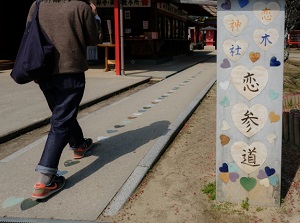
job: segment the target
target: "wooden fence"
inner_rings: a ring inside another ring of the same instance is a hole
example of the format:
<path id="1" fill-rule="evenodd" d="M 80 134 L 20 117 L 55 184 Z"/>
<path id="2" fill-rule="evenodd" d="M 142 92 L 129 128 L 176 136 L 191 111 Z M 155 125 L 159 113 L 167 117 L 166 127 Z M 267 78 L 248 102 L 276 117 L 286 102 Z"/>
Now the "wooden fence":
<path id="1" fill-rule="evenodd" d="M 296 94 L 294 95 L 288 95 L 283 98 L 283 111 L 282 118 L 283 116 L 282 122 L 283 120 L 283 140 L 291 145 L 295 146 L 300 147 L 300 94 Z"/>

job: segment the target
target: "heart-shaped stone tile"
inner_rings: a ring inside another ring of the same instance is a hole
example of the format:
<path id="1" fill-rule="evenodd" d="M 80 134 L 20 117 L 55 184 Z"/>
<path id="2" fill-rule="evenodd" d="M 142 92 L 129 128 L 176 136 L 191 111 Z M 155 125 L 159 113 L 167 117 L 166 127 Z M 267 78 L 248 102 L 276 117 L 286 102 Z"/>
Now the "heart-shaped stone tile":
<path id="1" fill-rule="evenodd" d="M 266 136 L 267 140 L 271 143 L 275 143 L 274 142 L 277 137 L 276 134 L 272 133 L 271 133 Z"/>
<path id="2" fill-rule="evenodd" d="M 248 48 L 248 44 L 246 41 L 242 40 L 237 40 L 237 41 L 230 39 L 223 41 L 223 49 L 227 57 L 228 58 L 233 61 L 236 62 L 244 55 Z"/>
<path id="3" fill-rule="evenodd" d="M 239 177 L 239 174 L 234 172 L 233 173 L 229 173 L 229 177 L 231 182 L 235 182 Z"/>
<path id="4" fill-rule="evenodd" d="M 277 42 L 279 37 L 278 31 L 275 29 L 270 29 L 266 30 L 262 29 L 255 29 L 254 33 L 253 34 L 253 38 L 255 42 L 262 50 L 266 51 L 273 47 Z"/>
<path id="5" fill-rule="evenodd" d="M 256 186 L 257 182 L 257 180 L 256 179 L 251 177 L 251 178 L 246 177 L 242 177 L 240 180 L 240 182 L 243 188 L 249 192 L 250 191 Z"/>
<path id="6" fill-rule="evenodd" d="M 249 55 L 250 60 L 254 63 L 259 60 L 261 55 L 260 54 L 259 52 L 250 52 Z"/>
<path id="7" fill-rule="evenodd" d="M 220 82 L 219 84 L 222 89 L 226 91 L 228 89 L 229 85 L 229 81 L 223 81 L 225 82 Z"/>
<path id="8" fill-rule="evenodd" d="M 255 97 L 261 93 L 267 84 L 269 75 L 267 69 L 262 66 L 258 66 L 254 67 L 250 70 L 246 67 L 242 65 L 241 65 L 234 67 L 231 72 L 231 79 L 232 83 L 235 87 L 239 93 L 249 100 L 253 99 Z"/>
<path id="9" fill-rule="evenodd" d="M 278 57 L 273 56 L 270 60 L 270 66 L 273 67 L 277 67 L 281 65 L 281 62 L 276 58 Z"/>
<path id="10" fill-rule="evenodd" d="M 21 207 L 20 205 L 22 211 L 27 210 L 39 204 L 40 203 L 36 200 L 29 198 L 25 199 L 23 202 L 22 200 Z"/>
<path id="11" fill-rule="evenodd" d="M 223 146 L 227 145 L 229 143 L 230 139 L 227 135 L 221 134 L 220 137 L 222 147 Z"/>
<path id="12" fill-rule="evenodd" d="M 249 0 L 238 0 L 238 2 L 241 8 L 242 8 L 246 7 L 249 3 Z"/>
<path id="13" fill-rule="evenodd" d="M 221 129 L 222 131 L 226 131 L 226 130 L 230 129 L 230 127 L 229 123 L 225 120 L 223 120 L 222 123 Z"/>
<path id="14" fill-rule="evenodd" d="M 267 110 L 264 106 L 260 104 L 256 104 L 249 108 L 248 106 L 242 103 L 238 103 L 233 106 L 231 112 L 232 119 L 235 125 L 239 131 L 243 134 L 248 137 L 252 137 L 254 135 L 262 129 L 266 123 L 268 118 L 268 114 Z"/>
<path id="15" fill-rule="evenodd" d="M 221 173 L 220 172 L 219 177 L 224 183 L 228 183 L 230 178 L 229 173 Z"/>
<path id="16" fill-rule="evenodd" d="M 11 197 L 10 197 L 4 200 L 3 204 L 2 205 L 3 208 L 7 208 L 15 205 L 22 202 L 24 199 L 25 198 L 18 197 L 20 198 L 13 196 Z"/>
<path id="17" fill-rule="evenodd" d="M 225 2 L 221 4 L 221 7 L 225 10 L 230 10 L 231 8 L 231 0 L 225 0 Z"/>
<path id="18" fill-rule="evenodd" d="M 278 15 L 280 10 L 280 7 L 278 3 L 274 2 L 270 2 L 266 4 L 263 2 L 256 2 L 253 6 L 253 13 L 262 24 L 267 25 L 274 21 Z"/>
<path id="19" fill-rule="evenodd" d="M 270 89 L 269 92 L 269 97 L 271 101 L 272 101 L 278 98 L 279 97 L 279 93 L 274 90 Z"/>
<path id="20" fill-rule="evenodd" d="M 218 103 L 222 106 L 225 107 L 229 107 L 230 106 L 230 102 L 227 96 L 222 97 L 224 98 Z"/>
<path id="21" fill-rule="evenodd" d="M 254 142 L 250 145 L 246 144 L 245 142 L 239 141 L 234 143 L 231 147 L 231 155 L 233 159 L 237 166 L 245 172 L 245 173 L 250 174 L 252 173 L 261 167 L 264 163 L 267 157 L 267 149 L 263 143 L 259 142 Z"/>
<path id="22" fill-rule="evenodd" d="M 278 115 L 274 112 L 270 112 L 269 117 L 269 118 L 271 122 L 271 123 L 276 122 L 278 122 L 280 120 L 280 116 Z"/>
<path id="23" fill-rule="evenodd" d="M 221 68 L 226 69 L 231 67 L 229 60 L 226 58 L 224 59 L 223 60 L 223 61 L 220 66 Z"/>
<path id="24" fill-rule="evenodd" d="M 270 185 L 269 180 L 268 178 L 263 178 L 265 179 L 260 180 L 260 185 L 267 187 L 271 186 Z"/>
<path id="25" fill-rule="evenodd" d="M 269 178 L 269 176 L 271 176 L 275 174 L 275 169 L 273 168 L 268 167 L 270 166 L 266 166 L 265 168 L 265 172 Z"/>
<path id="26" fill-rule="evenodd" d="M 272 186 L 276 186 L 278 182 L 279 178 L 278 180 L 278 176 L 274 175 L 273 175 L 269 177 L 268 176 L 269 181 Z"/>
<path id="27" fill-rule="evenodd" d="M 247 16 L 243 14 L 239 15 L 236 16 L 232 14 L 228 14 L 223 17 L 223 23 L 227 31 L 233 35 L 235 37 L 240 35 L 244 30 L 247 27 L 248 23 L 248 18 Z"/>
<path id="28" fill-rule="evenodd" d="M 263 179 L 268 177 L 264 170 L 260 169 L 259 172 L 258 176 L 256 177 L 259 179 Z"/>
<path id="29" fill-rule="evenodd" d="M 238 172 L 238 167 L 233 163 L 229 163 L 228 167 L 228 171 L 231 172 Z"/>
<path id="30" fill-rule="evenodd" d="M 224 172 L 222 173 L 228 172 L 228 167 L 227 163 L 223 163 L 221 167 L 219 167 L 220 172 Z"/>

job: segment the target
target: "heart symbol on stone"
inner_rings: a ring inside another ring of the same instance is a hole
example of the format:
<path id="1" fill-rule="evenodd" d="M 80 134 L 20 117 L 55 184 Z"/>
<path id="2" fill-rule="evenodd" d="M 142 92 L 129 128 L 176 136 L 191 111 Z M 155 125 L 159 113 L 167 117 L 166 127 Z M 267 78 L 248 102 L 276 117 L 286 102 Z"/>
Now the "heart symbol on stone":
<path id="1" fill-rule="evenodd" d="M 243 8 L 249 4 L 249 0 L 238 0 L 240 7 Z"/>
<path id="2" fill-rule="evenodd" d="M 224 172 L 222 173 L 228 172 L 228 167 L 227 163 L 223 163 L 221 167 L 219 167 L 220 172 Z"/>
<path id="3" fill-rule="evenodd" d="M 269 118 L 271 122 L 271 123 L 276 122 L 278 122 L 280 120 L 280 116 L 278 115 L 274 112 L 270 112 L 269 117 Z"/>
<path id="4" fill-rule="evenodd" d="M 225 58 L 224 60 L 223 58 L 223 63 L 219 66 L 222 68 L 226 69 L 231 67 L 229 60 Z"/>
<path id="5" fill-rule="evenodd" d="M 227 136 L 223 134 L 220 135 L 221 145 L 223 146 L 228 144 L 230 140 L 231 139 Z"/>
<path id="6" fill-rule="evenodd" d="M 18 198 L 14 196 L 11 197 L 6 199 L 5 199 L 2 205 L 3 208 L 7 208 L 15 205 L 22 202 L 24 199 L 25 198 Z"/>
<path id="7" fill-rule="evenodd" d="M 275 169 L 273 168 L 271 168 L 267 166 L 265 168 L 265 172 L 268 177 L 275 174 Z"/>
<path id="8" fill-rule="evenodd" d="M 219 84 L 222 89 L 226 91 L 228 89 L 229 85 L 229 81 L 223 81 L 225 82 L 220 82 L 220 84 Z"/>
<path id="9" fill-rule="evenodd" d="M 278 3 L 274 2 L 270 2 L 267 4 L 266 4 L 262 2 L 256 2 L 253 6 L 253 13 L 262 24 L 267 25 L 274 21 L 278 15 L 280 10 L 280 7 Z"/>
<path id="10" fill-rule="evenodd" d="M 271 143 L 275 143 L 274 142 L 277 137 L 276 134 L 272 133 L 271 133 L 266 136 L 267 140 Z"/>
<path id="11" fill-rule="evenodd" d="M 223 41 L 223 49 L 227 57 L 231 60 L 235 62 L 237 62 L 246 52 L 248 48 L 248 44 L 247 42 L 243 40 L 239 40 L 235 41 L 231 39 L 230 39 Z"/>
<path id="12" fill-rule="evenodd" d="M 264 170 L 260 169 L 259 172 L 258 176 L 256 177 L 259 179 L 263 179 L 268 177 Z"/>
<path id="13" fill-rule="evenodd" d="M 125 125 L 115 125 L 114 128 L 120 128 L 125 127 Z"/>
<path id="14" fill-rule="evenodd" d="M 34 200 L 30 198 L 27 199 L 26 198 L 23 202 L 22 200 L 21 206 L 21 210 L 23 210 L 23 211 L 31 208 L 39 204 L 40 203 L 36 200 Z"/>
<path id="15" fill-rule="evenodd" d="M 250 60 L 254 63 L 259 60 L 261 55 L 260 54 L 259 52 L 250 52 L 249 55 Z"/>
<path id="16" fill-rule="evenodd" d="M 271 186 L 270 185 L 269 180 L 268 178 L 263 178 L 265 179 L 260 180 L 260 185 L 267 187 Z"/>
<path id="17" fill-rule="evenodd" d="M 235 16 L 232 14 L 228 14 L 223 17 L 223 23 L 227 31 L 232 34 L 232 35 L 236 37 L 237 36 L 241 34 L 247 26 L 248 24 L 248 18 L 247 16 L 242 14 L 240 15 Z M 234 24 L 239 24 L 237 25 L 232 25 Z"/>
<path id="18" fill-rule="evenodd" d="M 227 96 L 224 96 L 224 97 L 220 102 L 219 104 L 224 107 L 229 107 L 230 106 L 230 102 Z"/>
<path id="19" fill-rule="evenodd" d="M 64 166 L 67 167 L 75 165 L 81 162 L 79 161 L 68 160 L 64 162 Z"/>
<path id="20" fill-rule="evenodd" d="M 264 163 L 267 157 L 267 149 L 265 145 L 263 143 L 259 142 L 253 142 L 250 146 L 244 142 L 240 141 L 234 143 L 231 147 L 231 155 L 234 161 L 238 167 L 248 174 L 252 173 L 261 167 Z M 255 159 L 252 159 L 254 155 Z"/>
<path id="21" fill-rule="evenodd" d="M 229 173 L 229 177 L 231 182 L 235 182 L 239 177 L 239 174 L 234 172 L 233 173 Z"/>
<path id="22" fill-rule="evenodd" d="M 225 10 L 230 10 L 231 8 L 231 0 L 225 0 L 225 2 L 221 4 L 221 7 Z"/>
<path id="23" fill-rule="evenodd" d="M 235 125 L 239 131 L 243 134 L 248 137 L 250 137 L 254 135 L 262 129 L 266 123 L 268 118 L 268 112 L 266 108 L 262 105 L 260 104 L 256 104 L 249 108 L 247 105 L 240 103 L 233 105 L 231 112 L 232 119 Z"/>
<path id="24" fill-rule="evenodd" d="M 228 171 L 231 172 L 237 172 L 238 170 L 237 166 L 233 163 L 229 163 L 228 167 Z"/>
<path id="25" fill-rule="evenodd" d="M 270 91 L 269 89 L 269 96 L 270 100 L 274 100 L 278 98 L 279 97 L 279 93 L 271 89 Z"/>
<path id="26" fill-rule="evenodd" d="M 230 126 L 226 120 L 224 120 L 223 119 L 222 124 L 221 130 L 223 131 L 227 131 L 226 130 L 230 129 Z"/>
<path id="27" fill-rule="evenodd" d="M 112 133 L 118 132 L 118 130 L 109 130 L 105 131 L 109 134 L 113 134 Z"/>
<path id="28" fill-rule="evenodd" d="M 258 66 L 254 67 L 250 70 L 246 67 L 242 65 L 241 65 L 234 67 L 231 72 L 231 80 L 233 84 L 240 94 L 242 95 L 249 100 L 253 99 L 255 97 L 261 93 L 267 84 L 268 80 L 268 73 L 267 69 L 262 66 Z"/>
<path id="29" fill-rule="evenodd" d="M 277 60 L 277 59 L 274 55 L 270 60 L 270 66 L 273 67 L 277 67 L 281 65 L 281 62 Z"/>
<path id="30" fill-rule="evenodd" d="M 250 191 L 256 186 L 257 182 L 257 180 L 256 179 L 251 177 L 251 178 L 246 177 L 242 177 L 240 180 L 240 182 L 243 188 L 249 192 Z"/>
<path id="31" fill-rule="evenodd" d="M 273 175 L 268 178 L 270 183 L 272 186 L 276 186 L 279 179 L 278 180 L 278 176 L 274 175 Z"/>
<path id="32" fill-rule="evenodd" d="M 221 173 L 220 172 L 219 177 L 224 183 L 228 183 L 230 178 L 229 173 Z"/>
<path id="33" fill-rule="evenodd" d="M 255 42 L 261 49 L 266 51 L 268 50 L 276 44 L 279 37 L 278 31 L 275 29 L 270 29 L 266 30 L 262 29 L 256 29 L 253 34 L 253 38 Z"/>

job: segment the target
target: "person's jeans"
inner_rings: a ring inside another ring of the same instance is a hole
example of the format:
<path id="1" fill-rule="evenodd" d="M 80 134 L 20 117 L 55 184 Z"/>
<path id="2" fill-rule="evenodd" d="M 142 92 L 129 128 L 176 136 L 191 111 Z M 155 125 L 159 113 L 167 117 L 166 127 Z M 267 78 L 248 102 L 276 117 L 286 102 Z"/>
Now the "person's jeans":
<path id="1" fill-rule="evenodd" d="M 76 148 L 76 146 L 81 145 L 84 141 L 83 132 L 77 120 L 77 115 L 80 103 L 82 99 L 85 87 L 85 81 L 84 72 L 79 74 L 66 74 L 56 75 L 49 80 L 39 82 L 39 85 L 47 101 L 48 105 L 52 112 L 52 116 L 50 121 L 51 127 L 41 158 L 35 170 L 45 174 L 55 174 L 57 171 L 60 158 L 63 150 L 69 142 L 70 147 Z"/>

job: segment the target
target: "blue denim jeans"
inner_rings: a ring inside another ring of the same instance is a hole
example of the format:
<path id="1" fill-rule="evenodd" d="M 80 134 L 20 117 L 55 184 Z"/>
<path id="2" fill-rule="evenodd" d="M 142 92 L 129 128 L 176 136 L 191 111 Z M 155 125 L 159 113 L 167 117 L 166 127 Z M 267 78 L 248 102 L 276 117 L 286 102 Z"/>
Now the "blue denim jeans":
<path id="1" fill-rule="evenodd" d="M 39 162 L 35 170 L 45 174 L 55 174 L 57 171 L 60 158 L 63 150 L 68 143 L 73 148 L 83 143 L 84 139 L 82 130 L 77 120 L 77 116 L 80 103 L 82 99 L 85 87 L 85 77 L 83 72 L 78 74 L 64 74 L 54 75 L 51 79 L 40 81 L 38 83 L 45 97 L 52 114 L 50 121 L 51 126 L 44 149 Z"/>

